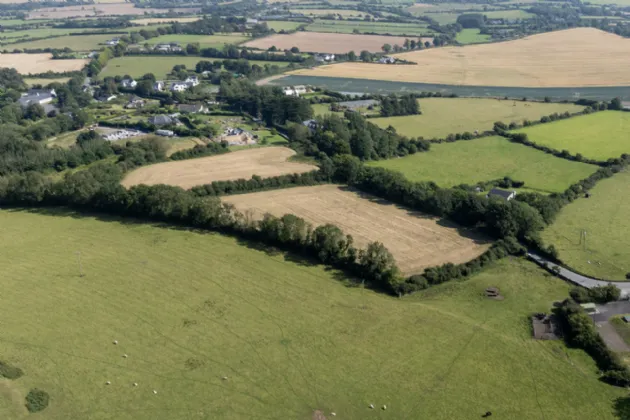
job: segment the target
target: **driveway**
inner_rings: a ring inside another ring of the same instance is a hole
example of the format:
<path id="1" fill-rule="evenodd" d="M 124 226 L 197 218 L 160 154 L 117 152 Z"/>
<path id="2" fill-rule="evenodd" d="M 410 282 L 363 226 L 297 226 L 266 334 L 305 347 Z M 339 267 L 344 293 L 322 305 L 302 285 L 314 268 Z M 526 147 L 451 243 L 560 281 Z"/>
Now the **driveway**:
<path id="1" fill-rule="evenodd" d="M 612 325 L 607 321 L 603 322 L 597 322 L 598 331 L 600 335 L 610 350 L 617 352 L 629 352 L 630 348 L 625 342 L 619 335 Z"/>
<path id="2" fill-rule="evenodd" d="M 588 289 L 599 286 L 605 286 L 612 283 L 620 289 L 622 298 L 630 296 L 630 282 L 617 282 L 619 281 L 610 282 L 596 279 L 582 275 L 554 263 L 534 253 L 528 252 L 527 255 L 530 259 L 552 273 L 555 266 L 559 271 L 559 277 L 560 277 L 570 282 L 584 287 Z"/>

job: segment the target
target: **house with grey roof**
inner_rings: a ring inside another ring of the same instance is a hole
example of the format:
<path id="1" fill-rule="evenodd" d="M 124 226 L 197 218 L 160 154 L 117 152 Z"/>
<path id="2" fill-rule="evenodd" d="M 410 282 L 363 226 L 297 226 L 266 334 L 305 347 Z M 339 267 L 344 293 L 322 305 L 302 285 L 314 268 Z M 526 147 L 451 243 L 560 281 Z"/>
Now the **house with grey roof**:
<path id="1" fill-rule="evenodd" d="M 149 117 L 148 122 L 153 125 L 158 126 L 175 125 L 179 123 L 179 121 L 175 118 L 171 117 L 167 115 L 157 115 Z"/>
<path id="2" fill-rule="evenodd" d="M 56 93 L 54 89 L 30 89 L 27 93 L 23 93 L 21 97 L 18 99 L 18 103 L 24 108 L 32 104 L 37 104 L 42 105 L 51 103 L 56 97 Z"/>
<path id="3" fill-rule="evenodd" d="M 208 112 L 208 108 L 204 105 L 202 104 L 179 104 L 178 106 L 178 110 L 183 113 L 203 113 Z"/>
<path id="4" fill-rule="evenodd" d="M 498 197 L 506 201 L 509 201 L 516 197 L 516 191 L 508 191 L 495 188 L 494 188 L 490 190 L 490 192 L 485 196 L 488 198 L 494 197 Z"/>

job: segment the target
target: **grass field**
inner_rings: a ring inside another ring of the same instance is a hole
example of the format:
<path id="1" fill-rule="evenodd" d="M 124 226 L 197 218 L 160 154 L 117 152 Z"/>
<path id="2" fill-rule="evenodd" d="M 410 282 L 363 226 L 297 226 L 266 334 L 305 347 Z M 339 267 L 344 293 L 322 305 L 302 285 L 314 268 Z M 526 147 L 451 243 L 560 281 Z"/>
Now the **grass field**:
<path id="1" fill-rule="evenodd" d="M 46 53 L 39 54 L 0 54 L 0 67 L 4 67 L 15 68 L 19 73 L 24 74 L 41 73 L 49 71 L 56 72 L 74 71 L 81 70 L 89 60 L 83 59 L 74 59 L 52 60 L 52 54 Z"/>
<path id="2" fill-rule="evenodd" d="M 489 19 L 528 19 L 534 17 L 535 15 L 531 13 L 527 12 L 523 10 L 497 10 L 493 11 L 484 11 L 483 14 Z"/>
<path id="3" fill-rule="evenodd" d="M 204 57 L 188 56 L 166 56 L 162 57 L 152 56 L 143 57 L 135 56 L 129 56 L 125 57 L 118 57 L 110 60 L 105 68 L 99 73 L 99 77 L 102 78 L 109 76 L 123 75 L 127 74 L 133 77 L 140 77 L 148 72 L 152 72 L 158 79 L 164 79 L 174 66 L 180 64 L 186 65 L 187 69 L 194 69 L 198 62 L 204 60 Z M 282 67 L 288 66 L 288 62 L 279 62 L 257 61 L 251 60 L 251 64 L 255 63 L 263 66 L 266 64 Z"/>
<path id="4" fill-rule="evenodd" d="M 322 20 L 317 20 L 306 27 L 307 31 L 319 32 L 353 33 L 354 29 L 358 30 L 362 33 L 373 33 L 403 36 L 415 36 L 434 33 L 424 25 L 416 24 L 395 23 L 381 22 L 340 21 Z"/>
<path id="5" fill-rule="evenodd" d="M 296 153 L 289 148 L 281 147 L 265 147 L 246 150 L 215 156 L 180 161 L 161 163 L 140 168 L 128 174 L 123 181 L 123 185 L 128 186 L 140 184 L 154 185 L 159 184 L 169 184 L 186 188 L 222 180 L 241 179 L 249 179 L 254 175 L 265 177 L 287 174 L 306 172 L 316 169 L 313 165 L 286 161 Z"/>
<path id="6" fill-rule="evenodd" d="M 386 43 L 392 45 L 397 44 L 401 47 L 404 43 L 406 38 L 392 36 L 331 33 L 303 32 L 296 32 L 288 35 L 282 34 L 278 34 L 263 38 L 259 38 L 246 43 L 245 46 L 254 48 L 265 49 L 275 46 L 279 49 L 289 49 L 293 47 L 298 47 L 300 51 L 311 52 L 342 53 L 346 53 L 352 50 L 358 53 L 363 50 L 367 50 L 373 52 L 379 52 Z M 425 40 L 432 40 L 430 38 L 422 39 Z"/>
<path id="7" fill-rule="evenodd" d="M 630 113 L 614 111 L 605 111 L 551 123 L 518 130 L 527 134 L 529 139 L 539 144 L 562 150 L 566 149 L 573 153 L 580 153 L 589 158 L 603 160 L 619 157 L 623 153 L 630 153 Z"/>
<path id="8" fill-rule="evenodd" d="M 233 204 L 242 212 L 252 212 L 254 218 L 262 218 L 266 212 L 280 217 L 286 213 L 294 214 L 305 219 L 316 226 L 332 223 L 340 227 L 344 232 L 353 236 L 356 245 L 363 248 L 369 243 L 375 241 L 382 242 L 393 255 L 400 269 L 406 274 L 420 273 L 427 267 L 449 263 L 464 263 L 480 255 L 489 247 L 490 241 L 478 234 L 444 221 L 419 213 L 414 213 L 370 196 L 351 191 L 346 188 L 332 185 L 310 187 L 301 187 L 222 197 L 223 201 Z"/>
<path id="9" fill-rule="evenodd" d="M 426 98 L 419 101 L 422 114 L 418 115 L 370 119 L 370 121 L 385 129 L 390 125 L 396 128 L 398 133 L 409 137 L 442 138 L 451 133 L 457 133 L 492 130 L 494 122 L 501 121 L 507 124 L 513 122 L 522 123 L 524 119 L 537 120 L 543 116 L 555 113 L 578 112 L 584 108 L 571 104 L 531 102 L 525 102 L 509 100 L 466 98 Z"/>
<path id="10" fill-rule="evenodd" d="M 627 393 L 598 381 L 594 364 L 582 351 L 565 348 L 560 342 L 533 342 L 525 319 L 530 313 L 548 310 L 554 300 L 565 298 L 569 286 L 521 260 L 505 260 L 465 282 L 454 282 L 402 300 L 380 295 L 364 289 L 344 287 L 336 278 L 336 273 L 243 246 L 231 238 L 124 222 L 1 211 L 0 220 L 2 233 L 0 269 L 9 274 L 1 278 L 3 293 L 2 359 L 21 368 L 27 374 L 16 381 L 0 380 L 0 418 L 18 420 L 38 417 L 53 420 L 79 419 L 160 420 L 187 418 L 271 419 L 284 418 L 311 420 L 314 410 L 337 413 L 337 418 L 363 420 L 428 418 L 438 420 L 476 418 L 490 409 L 498 419 L 556 418 L 613 420 L 613 402 Z M 40 414 L 30 415 L 24 410 L 24 395 L 35 386 L 51 394 L 51 405 Z M 481 297 L 487 286 L 498 286 L 506 299 L 499 302 Z M 76 251 L 80 249 L 85 277 L 79 277 Z M 388 406 L 387 412 L 367 408 L 369 403 Z"/>
<path id="11" fill-rule="evenodd" d="M 481 43 L 489 41 L 491 39 L 490 35 L 480 34 L 480 30 L 475 28 L 476 29 L 464 29 L 458 33 L 455 40 L 461 44 Z"/>
<path id="12" fill-rule="evenodd" d="M 175 42 L 181 44 L 184 48 L 187 44 L 194 43 L 199 43 L 201 48 L 215 48 L 220 49 L 227 44 L 238 44 L 250 39 L 246 36 L 238 35 L 197 35 L 175 34 L 171 34 L 169 35 L 165 35 L 148 40 L 147 42 L 152 45 L 163 43 L 170 43 Z"/>
<path id="13" fill-rule="evenodd" d="M 70 77 L 62 77 L 58 78 L 24 78 L 24 81 L 30 86 L 36 85 L 40 85 L 45 86 L 51 83 L 66 83 L 69 79 L 70 81 Z"/>
<path id="14" fill-rule="evenodd" d="M 98 35 L 64 36 L 24 42 L 7 45 L 6 47 L 12 50 L 15 49 L 43 49 L 47 48 L 56 49 L 62 49 L 67 47 L 75 51 L 86 51 L 97 50 L 103 47 L 106 41 L 112 39 L 112 35 L 102 34 Z"/>
<path id="15" fill-rule="evenodd" d="M 556 247 L 563 262 L 583 273 L 606 279 L 623 280 L 630 271 L 630 248 L 627 243 L 630 232 L 630 175 L 630 171 L 616 174 L 611 178 L 600 181 L 592 191 L 591 198 L 581 198 L 568 205 L 563 209 L 554 223 L 543 232 L 544 241 Z M 580 241 L 581 231 L 586 231 L 586 244 Z"/>
<path id="16" fill-rule="evenodd" d="M 561 159 L 519 144 L 512 143 L 501 137 L 488 137 L 467 141 L 460 141 L 453 143 L 432 144 L 430 152 L 420 153 L 400 158 L 371 162 L 369 165 L 383 167 L 401 172 L 412 181 L 433 181 L 444 188 L 465 183 L 471 185 L 481 181 L 487 181 L 509 176 L 513 179 L 525 181 L 525 188 L 545 193 L 560 192 L 579 180 L 585 178 L 596 170 L 596 166 Z"/>
<path id="17" fill-rule="evenodd" d="M 283 30 L 287 31 L 296 29 L 299 26 L 303 24 L 302 22 L 282 21 L 265 21 L 265 22 L 269 28 L 274 30 L 278 32 L 282 30 Z"/>
<path id="18" fill-rule="evenodd" d="M 335 77 L 453 85 L 519 87 L 569 87 L 592 86 L 630 86 L 630 73 L 624 70 L 630 66 L 630 55 L 626 54 L 630 46 L 630 40 L 592 28 L 578 28 L 535 35 L 514 41 L 458 47 L 435 48 L 404 53 L 396 56 L 419 64 L 413 65 L 381 66 L 367 63 L 349 62 L 296 71 L 294 74 L 310 76 Z"/>

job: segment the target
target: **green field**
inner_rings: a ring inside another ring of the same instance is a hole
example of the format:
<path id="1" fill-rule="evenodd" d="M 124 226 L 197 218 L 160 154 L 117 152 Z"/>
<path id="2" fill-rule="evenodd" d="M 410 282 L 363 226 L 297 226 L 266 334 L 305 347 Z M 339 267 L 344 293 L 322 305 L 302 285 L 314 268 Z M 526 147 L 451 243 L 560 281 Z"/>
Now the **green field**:
<path id="1" fill-rule="evenodd" d="M 482 13 L 489 19 L 528 19 L 534 17 L 535 15 L 531 13 L 527 12 L 523 10 L 498 10 L 494 11 L 486 11 Z"/>
<path id="2" fill-rule="evenodd" d="M 377 166 L 401 172 L 409 179 L 415 181 L 433 181 L 444 188 L 466 183 L 472 185 L 478 182 L 493 180 L 507 176 L 516 180 L 525 181 L 525 188 L 545 193 L 560 192 L 579 180 L 585 178 L 596 170 L 596 166 L 561 159 L 526 146 L 510 142 L 502 137 L 486 137 L 467 141 L 459 141 L 451 143 L 432 144 L 429 152 L 419 153 L 401 158 L 370 162 L 370 166 Z"/>
<path id="3" fill-rule="evenodd" d="M 580 153 L 586 157 L 593 159 L 605 160 L 618 157 L 624 153 L 630 153 L 630 113 L 615 111 L 604 111 L 555 122 L 522 129 L 516 131 L 526 133 L 531 141 L 560 150 L 568 150 L 572 153 Z"/>
<path id="4" fill-rule="evenodd" d="M 376 22 L 343 21 L 317 20 L 315 22 L 307 26 L 306 30 L 314 32 L 353 33 L 356 28 L 360 33 L 373 33 L 380 34 L 416 36 L 434 33 L 426 25 L 416 24 Z"/>
<path id="5" fill-rule="evenodd" d="M 481 43 L 489 41 L 491 39 L 490 35 L 482 34 L 478 33 L 481 31 L 478 29 L 463 29 L 458 33 L 455 40 L 461 44 Z"/>
<path id="6" fill-rule="evenodd" d="M 215 48 L 220 49 L 227 44 L 238 44 L 250 39 L 246 36 L 238 35 L 197 35 L 175 34 L 168 35 L 164 35 L 146 41 L 151 45 L 163 43 L 178 43 L 183 47 L 191 43 L 199 43 L 201 48 Z"/>
<path id="7" fill-rule="evenodd" d="M 181 64 L 185 65 L 189 69 L 194 69 L 198 62 L 204 60 L 208 60 L 207 58 L 192 56 L 163 56 L 165 57 L 149 56 L 144 57 L 136 56 L 129 56 L 115 58 L 109 61 L 107 65 L 99 75 L 100 79 L 108 76 L 123 75 L 127 74 L 133 77 L 140 77 L 148 72 L 152 72 L 158 79 L 165 79 L 167 75 L 175 65 Z M 253 65 L 255 63 L 262 66 L 266 64 L 284 67 L 290 63 L 284 62 L 250 61 Z M 210 59 L 211 62 L 216 59 Z"/>
<path id="8" fill-rule="evenodd" d="M 630 171 L 616 174 L 611 178 L 600 181 L 591 191 L 592 197 L 579 199 L 565 206 L 554 223 L 544 231 L 543 238 L 546 243 L 554 245 L 559 252 L 560 259 L 571 267 L 586 274 L 605 279 L 623 280 L 630 271 L 630 248 L 627 241 L 630 236 Z M 586 243 L 579 241 L 584 229 L 586 233 Z"/>
<path id="9" fill-rule="evenodd" d="M 549 309 L 553 301 L 567 297 L 569 286 L 523 260 L 505 260 L 465 282 L 453 282 L 401 300 L 341 284 L 337 273 L 238 244 L 236 239 L 123 221 L 2 211 L 0 215 L 2 287 L 2 360 L 23 369 L 26 375 L 16 381 L 0 380 L 0 418 L 156 420 L 188 418 L 263 419 L 312 419 L 314 409 L 346 419 L 475 419 L 490 409 L 498 419 L 613 419 L 613 403 L 627 392 L 599 382 L 593 361 L 580 350 L 568 349 L 560 342 L 534 342 L 526 316 Z M 34 386 L 46 390 L 51 396 L 51 405 L 41 414 L 29 415 L 23 407 L 23 396 Z M 487 286 L 499 286 L 505 301 L 494 301 L 481 296 Z M 84 277 L 80 277 L 76 251 L 80 251 Z M 387 404 L 387 412 L 377 408 Z"/>
<path id="10" fill-rule="evenodd" d="M 492 129 L 494 122 L 499 121 L 506 123 L 514 122 L 521 123 L 525 119 L 533 120 L 549 114 L 568 112 L 577 112 L 584 108 L 572 104 L 525 102 L 509 100 L 466 98 L 427 98 L 419 100 L 422 114 L 418 115 L 372 119 L 370 121 L 385 129 L 390 125 L 396 128 L 398 133 L 409 137 L 442 138 L 450 134 L 461 133 L 467 131 L 472 132 L 476 130 L 480 132 Z"/>
<path id="11" fill-rule="evenodd" d="M 106 41 L 112 39 L 112 35 L 102 34 L 98 35 L 68 36 L 63 36 L 33 41 L 24 42 L 6 45 L 6 48 L 12 49 L 43 49 L 47 48 L 56 49 L 62 49 L 67 47 L 75 51 L 84 51 L 97 50 L 103 47 Z"/>
<path id="12" fill-rule="evenodd" d="M 299 26 L 305 23 L 301 22 L 285 21 L 265 21 L 265 22 L 269 28 L 279 32 L 283 30 L 287 31 L 294 30 Z"/>
<path id="13" fill-rule="evenodd" d="M 68 82 L 69 79 L 70 81 L 70 77 L 62 77 L 58 78 L 24 78 L 25 83 L 26 83 L 30 86 L 36 85 L 40 85 L 45 86 L 52 83 L 64 83 Z"/>

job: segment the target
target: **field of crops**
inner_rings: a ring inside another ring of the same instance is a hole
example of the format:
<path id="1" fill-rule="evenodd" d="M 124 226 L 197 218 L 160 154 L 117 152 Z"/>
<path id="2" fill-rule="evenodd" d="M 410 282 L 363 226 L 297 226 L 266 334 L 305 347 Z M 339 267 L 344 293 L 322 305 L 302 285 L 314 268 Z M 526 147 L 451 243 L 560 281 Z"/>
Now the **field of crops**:
<path id="1" fill-rule="evenodd" d="M 353 420 L 383 419 L 383 410 L 370 410 L 368 404 L 387 405 L 386 417 L 394 419 L 429 418 L 438 420 L 476 418 L 489 410 L 504 418 L 557 418 L 614 420 L 614 401 L 627 393 L 598 381 L 594 362 L 581 351 L 565 348 L 561 342 L 533 342 L 525 318 L 533 312 L 547 311 L 553 302 L 567 296 L 568 286 L 524 261 L 507 259 L 464 282 L 454 282 L 405 299 L 390 298 L 361 288 L 348 288 L 339 282 L 340 273 L 238 244 L 235 239 L 122 221 L 2 211 L 0 215 L 2 230 L 0 270 L 11 275 L 2 276 L 2 360 L 23 369 L 26 375 L 15 381 L 0 380 L 0 418 L 22 420 L 37 416 L 51 420 L 83 419 L 170 420 L 177 418 L 273 418 L 312 419 L 315 410 Z M 33 387 L 44 389 L 52 396 L 50 406 L 37 415 L 26 413 L 23 396 Z M 506 300 L 498 301 L 482 298 L 483 289 L 498 285 Z M 84 277 L 80 277 L 76 251 L 80 251 Z"/>
<path id="2" fill-rule="evenodd" d="M 124 57 L 118 57 L 109 61 L 107 65 L 99 75 L 99 77 L 103 78 L 108 76 L 123 75 L 127 74 L 133 77 L 139 77 L 151 71 L 158 79 L 164 79 L 175 65 L 184 65 L 189 69 L 194 69 L 196 64 L 200 61 L 205 59 L 203 57 L 187 56 L 165 56 L 161 57 L 153 56 L 128 56 Z M 255 63 L 263 66 L 266 64 L 284 67 L 289 64 L 286 62 L 278 62 L 256 61 L 251 60 L 251 64 Z M 68 61 L 66 60 L 56 60 L 59 61 Z"/>
<path id="3" fill-rule="evenodd" d="M 0 67 L 4 67 L 15 68 L 19 73 L 26 74 L 30 74 L 43 73 L 48 71 L 57 72 L 76 71 L 82 69 L 88 61 L 84 59 L 74 59 L 52 60 L 52 54 L 44 53 L 39 54 L 0 54 Z"/>
<path id="4" fill-rule="evenodd" d="M 418 100 L 422 114 L 418 115 L 369 119 L 373 123 L 385 129 L 390 125 L 397 129 L 397 133 L 410 137 L 443 138 L 449 134 L 468 132 L 492 130 L 494 122 L 500 121 L 507 124 L 514 122 L 521 124 L 524 119 L 537 120 L 546 115 L 568 112 L 572 113 L 580 111 L 584 108 L 573 104 L 533 102 L 526 102 L 511 100 L 467 98 L 427 98 Z"/>
<path id="5" fill-rule="evenodd" d="M 547 87 L 619 86 L 630 86 L 630 73 L 624 70 L 630 66 L 630 55 L 626 54 L 630 46 L 630 40 L 592 28 L 577 28 L 535 35 L 513 41 L 457 47 L 438 48 L 402 53 L 397 57 L 417 63 L 416 65 L 391 65 L 387 66 L 356 62 L 349 62 L 296 71 L 292 74 L 312 76 L 350 78 L 458 85 L 482 86 Z"/>
<path id="6" fill-rule="evenodd" d="M 543 193 L 562 192 L 572 184 L 596 171 L 596 166 L 561 159 L 526 146 L 510 142 L 502 137 L 487 137 L 468 141 L 460 141 L 452 143 L 432 144 L 429 152 L 419 153 L 401 158 L 370 162 L 370 165 L 383 167 L 400 172 L 413 181 L 435 181 L 439 186 L 448 187 L 461 184 L 472 185 L 481 181 L 495 180 L 506 176 L 525 182 L 525 188 Z"/>
<path id="7" fill-rule="evenodd" d="M 630 113 L 615 111 L 606 111 L 574 118 L 522 129 L 517 131 L 527 134 L 529 139 L 539 144 L 544 145 L 560 150 L 568 150 L 574 154 L 579 153 L 586 157 L 601 160 L 606 160 L 610 158 L 617 158 L 624 153 L 630 154 Z"/>
<path id="8" fill-rule="evenodd" d="M 581 198 L 569 204 L 563 209 L 554 223 L 544 231 L 543 238 L 546 243 L 554 245 L 559 252 L 560 259 L 571 267 L 589 275 L 601 278 L 615 280 L 626 280 L 626 274 L 630 272 L 630 248 L 627 241 L 630 236 L 630 171 L 616 174 L 611 178 L 600 181 L 591 191 L 591 198 Z M 586 230 L 586 240 L 582 237 Z"/>

